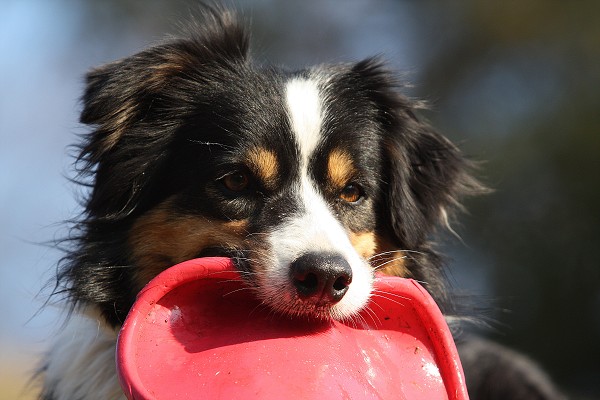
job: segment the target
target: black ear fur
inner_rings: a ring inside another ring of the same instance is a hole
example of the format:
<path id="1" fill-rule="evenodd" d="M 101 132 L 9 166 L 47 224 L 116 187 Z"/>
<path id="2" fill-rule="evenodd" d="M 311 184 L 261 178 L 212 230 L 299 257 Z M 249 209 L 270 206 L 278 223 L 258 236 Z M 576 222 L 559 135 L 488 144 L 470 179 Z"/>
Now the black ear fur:
<path id="1" fill-rule="evenodd" d="M 384 128 L 384 153 L 382 157 L 386 160 L 385 183 L 387 187 L 387 196 L 384 207 L 389 213 L 388 217 L 391 230 L 399 245 L 406 249 L 416 249 L 426 241 L 428 236 L 438 224 L 447 224 L 448 214 L 459 205 L 459 200 L 462 196 L 484 191 L 483 187 L 470 175 L 471 163 L 465 159 L 456 146 L 425 123 L 419 120 L 415 113 L 418 108 L 423 108 L 422 104 L 411 100 L 399 93 L 400 84 L 378 59 L 368 59 L 355 65 L 353 71 L 361 76 L 363 84 L 374 104 L 379 109 L 379 120 Z"/>
<path id="2" fill-rule="evenodd" d="M 80 119 L 82 123 L 91 125 L 95 128 L 84 139 L 79 159 L 82 175 L 90 175 L 95 182 L 87 206 L 87 212 L 98 219 L 115 220 L 128 215 L 135 210 L 142 193 L 168 158 L 168 149 L 182 120 L 193 111 L 189 95 L 200 92 L 214 70 L 234 70 L 237 65 L 246 62 L 249 40 L 244 28 L 236 19 L 232 12 L 206 7 L 201 20 L 195 21 L 187 38 L 183 39 L 176 38 L 132 56 L 91 71 L 87 76 L 87 86 L 82 100 L 84 106 Z"/>
<path id="3" fill-rule="evenodd" d="M 427 240 L 428 236 L 438 224 L 447 225 L 448 214 L 459 205 L 459 199 L 465 195 L 472 194 L 480 189 L 479 185 L 468 173 L 469 163 L 449 140 L 435 132 L 426 124 L 418 121 L 410 109 L 396 112 L 402 113 L 404 122 L 395 136 L 389 137 L 386 144 L 390 169 L 388 177 L 389 181 L 388 202 L 391 211 L 390 220 L 395 234 L 408 249 L 416 248 Z"/>

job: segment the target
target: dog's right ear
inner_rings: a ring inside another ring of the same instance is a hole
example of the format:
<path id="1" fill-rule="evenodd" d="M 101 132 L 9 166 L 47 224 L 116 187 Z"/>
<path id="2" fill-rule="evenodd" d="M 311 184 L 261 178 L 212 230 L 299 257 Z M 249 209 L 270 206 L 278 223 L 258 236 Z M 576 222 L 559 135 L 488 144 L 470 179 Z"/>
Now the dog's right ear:
<path id="1" fill-rule="evenodd" d="M 91 177 L 93 189 L 88 201 L 88 213 L 100 219 L 120 219 L 130 214 L 137 207 L 139 199 L 169 157 L 169 146 L 185 119 L 194 113 L 194 101 L 200 93 L 207 93 L 219 72 L 239 70 L 239 65 L 247 62 L 248 44 L 248 35 L 233 13 L 215 8 L 206 8 L 203 12 L 202 19 L 193 23 L 186 37 L 172 39 L 135 55 L 93 70 L 87 76 L 80 121 L 93 127 L 92 131 L 85 136 L 78 159 L 82 174 Z"/>

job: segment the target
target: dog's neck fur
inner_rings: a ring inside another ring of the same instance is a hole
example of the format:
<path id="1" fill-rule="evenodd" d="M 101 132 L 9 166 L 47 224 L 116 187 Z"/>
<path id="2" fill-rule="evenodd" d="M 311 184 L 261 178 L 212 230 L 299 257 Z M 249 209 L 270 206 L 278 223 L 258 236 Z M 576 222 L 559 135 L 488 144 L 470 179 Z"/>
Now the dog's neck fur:
<path id="1" fill-rule="evenodd" d="M 41 399 L 68 400 L 77 398 L 89 400 L 126 400 L 119 384 L 116 371 L 115 355 L 117 332 L 104 324 L 103 319 L 91 312 L 87 312 L 83 314 L 73 315 L 68 321 L 66 326 L 57 337 L 46 357 L 44 380 L 44 392 Z"/>

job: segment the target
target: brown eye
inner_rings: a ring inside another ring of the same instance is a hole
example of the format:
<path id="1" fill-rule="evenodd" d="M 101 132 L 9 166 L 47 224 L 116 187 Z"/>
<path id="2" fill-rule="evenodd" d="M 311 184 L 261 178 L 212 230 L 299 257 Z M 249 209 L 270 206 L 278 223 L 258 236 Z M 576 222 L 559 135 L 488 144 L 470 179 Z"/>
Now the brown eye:
<path id="1" fill-rule="evenodd" d="M 248 174 L 242 171 L 237 171 L 225 176 L 222 180 L 225 187 L 229 190 L 233 192 L 241 192 L 247 189 L 249 185 L 250 181 Z"/>
<path id="2" fill-rule="evenodd" d="M 341 199 L 349 203 L 354 203 L 358 201 L 363 197 L 363 193 L 362 189 L 358 184 L 350 183 L 343 188 L 339 195 Z"/>

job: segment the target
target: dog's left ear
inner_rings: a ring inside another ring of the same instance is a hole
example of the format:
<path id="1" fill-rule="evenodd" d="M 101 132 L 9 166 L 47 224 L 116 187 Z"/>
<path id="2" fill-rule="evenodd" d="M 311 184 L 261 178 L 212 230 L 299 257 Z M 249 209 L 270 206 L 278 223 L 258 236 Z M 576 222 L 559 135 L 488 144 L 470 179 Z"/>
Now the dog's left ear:
<path id="1" fill-rule="evenodd" d="M 386 196 L 383 207 L 388 213 L 390 233 L 394 235 L 398 245 L 408 249 L 417 247 L 425 241 L 437 225 L 448 225 L 448 216 L 455 208 L 460 207 L 459 201 L 463 196 L 486 191 L 470 173 L 473 166 L 461 153 L 457 147 L 418 118 L 414 112 L 423 105 L 400 94 L 398 90 L 400 86 L 391 73 L 378 60 L 368 59 L 355 65 L 354 71 L 360 74 L 372 101 L 378 109 L 379 121 L 383 129 L 383 157 L 385 161 L 384 181 Z"/>

